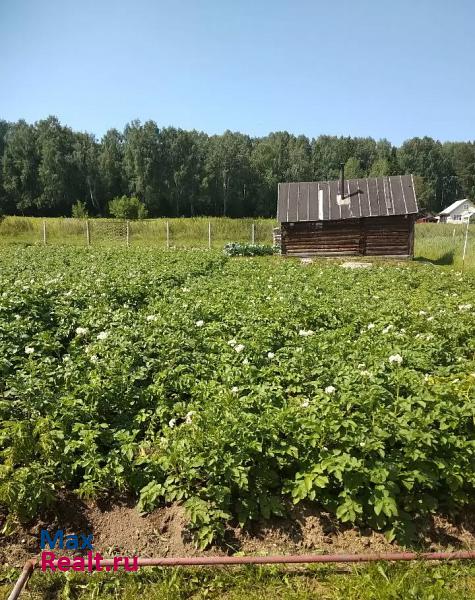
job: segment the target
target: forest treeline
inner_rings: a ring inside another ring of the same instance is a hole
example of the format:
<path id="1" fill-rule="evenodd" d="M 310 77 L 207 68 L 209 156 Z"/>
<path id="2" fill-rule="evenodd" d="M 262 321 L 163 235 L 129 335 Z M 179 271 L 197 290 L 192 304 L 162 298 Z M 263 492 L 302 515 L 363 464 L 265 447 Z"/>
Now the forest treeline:
<path id="1" fill-rule="evenodd" d="M 275 216 L 278 182 L 333 179 L 338 177 L 340 163 L 344 161 L 346 178 L 411 173 L 415 175 L 420 205 L 431 211 L 438 211 L 460 197 L 475 198 L 475 142 L 440 142 L 428 137 L 408 139 L 398 148 L 385 139 L 377 141 L 370 137 L 342 137 L 322 135 L 314 139 L 277 131 L 264 137 L 253 137 L 237 132 L 226 131 L 223 135 L 208 135 L 202 132 L 158 127 L 154 121 L 132 121 L 121 131 L 110 129 L 99 141 L 93 134 L 74 131 L 52 116 L 31 125 L 23 120 L 12 123 L 0 119 L 0 214 L 44 216 L 70 216 L 73 204 L 84 202 L 90 215 L 107 216 L 109 201 L 123 195 L 138 197 L 145 205 L 149 216 Z"/>

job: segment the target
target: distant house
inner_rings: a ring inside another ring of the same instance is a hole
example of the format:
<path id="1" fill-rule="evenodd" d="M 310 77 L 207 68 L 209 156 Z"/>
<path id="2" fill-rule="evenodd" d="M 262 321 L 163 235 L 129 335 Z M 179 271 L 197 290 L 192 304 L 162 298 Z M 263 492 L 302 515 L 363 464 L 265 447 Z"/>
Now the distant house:
<path id="1" fill-rule="evenodd" d="M 388 256 L 409 257 L 413 256 L 414 232 L 414 222 L 419 211 L 412 176 L 408 175 L 344 180 L 343 170 L 339 180 L 329 181 L 280 183 L 278 187 L 277 219 L 280 225 L 281 254 L 302 257 L 319 255 L 330 256 L 339 255 Z"/>
<path id="2" fill-rule="evenodd" d="M 463 199 L 455 202 L 439 213 L 439 221 L 442 223 L 450 223 L 459 224 L 468 222 L 472 216 L 475 216 L 475 204 L 471 201 L 467 199 Z"/>

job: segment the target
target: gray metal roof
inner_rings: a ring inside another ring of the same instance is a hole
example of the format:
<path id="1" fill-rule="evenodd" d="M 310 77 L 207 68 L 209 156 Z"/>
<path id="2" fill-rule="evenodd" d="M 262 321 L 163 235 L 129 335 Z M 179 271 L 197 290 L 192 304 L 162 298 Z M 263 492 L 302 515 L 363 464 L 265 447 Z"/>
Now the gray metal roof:
<path id="1" fill-rule="evenodd" d="M 373 178 L 345 179 L 344 184 L 345 188 L 344 193 L 345 197 L 349 197 L 349 205 L 340 205 L 337 201 L 337 196 L 340 192 L 339 187 L 339 180 L 315 182 L 301 182 L 279 183 L 278 190 L 277 221 L 282 222 L 316 221 L 413 214 L 419 212 L 412 175 L 399 175 Z"/>

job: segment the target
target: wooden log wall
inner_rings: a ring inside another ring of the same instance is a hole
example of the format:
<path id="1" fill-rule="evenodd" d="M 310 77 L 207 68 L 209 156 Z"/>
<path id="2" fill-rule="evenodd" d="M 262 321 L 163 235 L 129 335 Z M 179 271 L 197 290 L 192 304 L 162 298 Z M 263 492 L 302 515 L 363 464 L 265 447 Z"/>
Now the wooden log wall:
<path id="1" fill-rule="evenodd" d="M 282 223 L 282 254 L 298 256 L 329 255 L 408 256 L 413 256 L 413 241 L 414 219 L 413 215 L 402 216 L 378 217 L 333 221 Z"/>

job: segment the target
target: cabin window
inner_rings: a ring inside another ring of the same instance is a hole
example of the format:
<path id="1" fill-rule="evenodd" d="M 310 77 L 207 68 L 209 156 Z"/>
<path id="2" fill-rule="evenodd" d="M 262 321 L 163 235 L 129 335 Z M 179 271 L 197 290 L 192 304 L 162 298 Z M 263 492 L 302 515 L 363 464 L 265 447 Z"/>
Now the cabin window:
<path id="1" fill-rule="evenodd" d="M 452 215 L 454 216 L 452 217 L 454 221 L 460 221 L 461 219 L 461 215 L 459 214 L 454 214 L 456 215 Z"/>
<path id="2" fill-rule="evenodd" d="M 467 203 L 463 205 L 463 210 L 468 210 L 469 208 L 469 204 Z"/>

